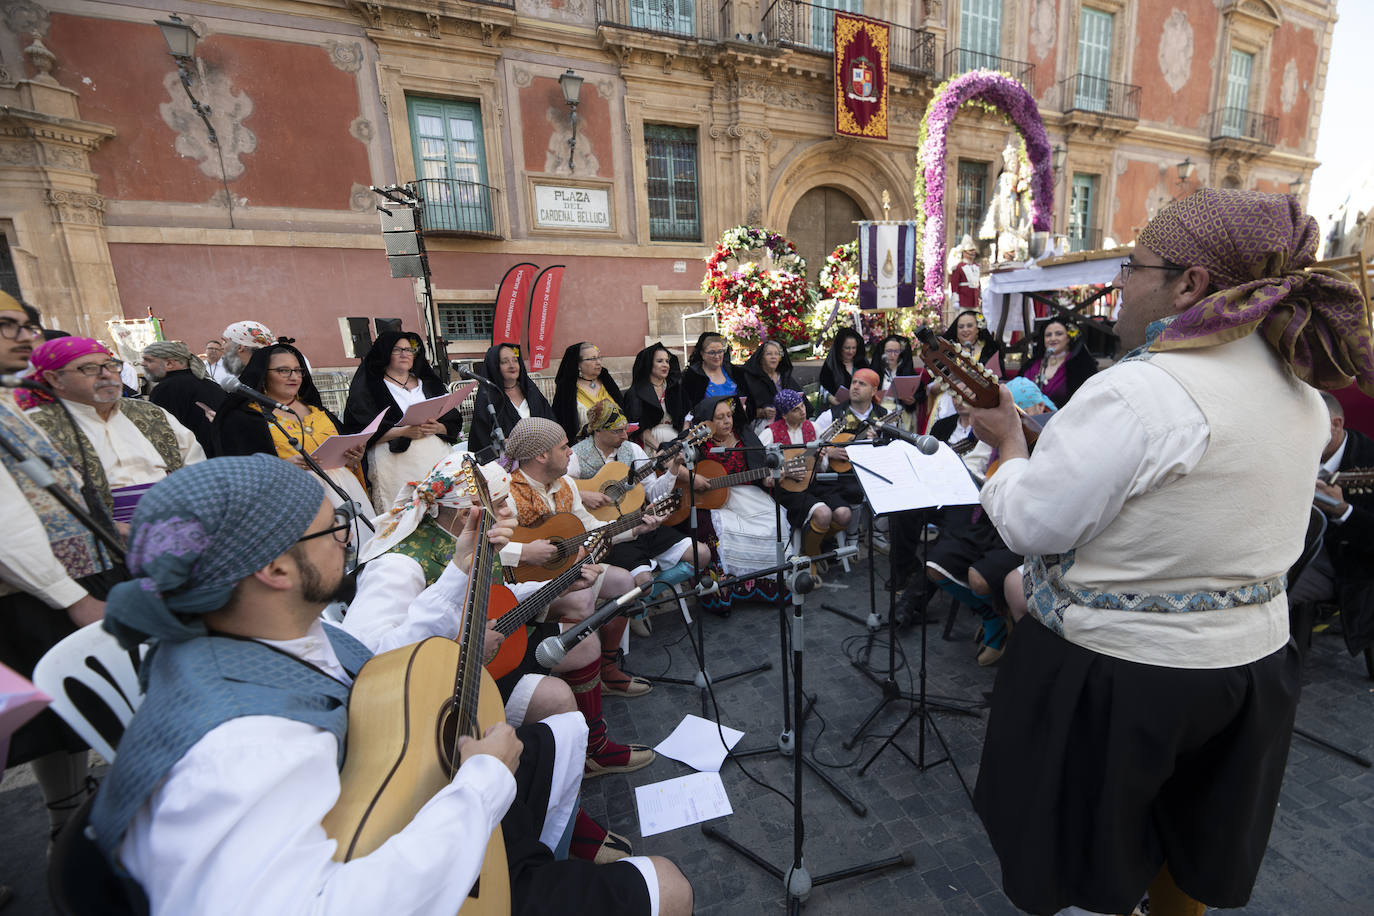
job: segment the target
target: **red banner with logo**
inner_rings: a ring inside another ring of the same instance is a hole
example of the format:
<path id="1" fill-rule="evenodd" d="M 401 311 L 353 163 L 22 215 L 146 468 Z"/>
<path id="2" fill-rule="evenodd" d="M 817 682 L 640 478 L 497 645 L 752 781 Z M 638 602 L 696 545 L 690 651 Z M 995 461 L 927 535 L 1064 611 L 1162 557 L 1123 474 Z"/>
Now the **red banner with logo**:
<path id="1" fill-rule="evenodd" d="M 530 312 L 530 371 L 540 371 L 550 366 L 558 302 L 565 265 L 555 265 L 545 269 L 535 280 Z"/>
<path id="2" fill-rule="evenodd" d="M 519 263 L 510 268 L 503 279 L 498 291 L 495 305 L 492 345 L 504 343 L 520 344 L 523 330 L 523 321 L 529 299 L 531 283 L 538 270 L 538 266 L 530 263 Z"/>
<path id="3" fill-rule="evenodd" d="M 884 22 L 837 11 L 834 16 L 835 132 L 841 135 L 872 139 L 888 139 L 888 89 L 890 38 L 890 25 Z"/>

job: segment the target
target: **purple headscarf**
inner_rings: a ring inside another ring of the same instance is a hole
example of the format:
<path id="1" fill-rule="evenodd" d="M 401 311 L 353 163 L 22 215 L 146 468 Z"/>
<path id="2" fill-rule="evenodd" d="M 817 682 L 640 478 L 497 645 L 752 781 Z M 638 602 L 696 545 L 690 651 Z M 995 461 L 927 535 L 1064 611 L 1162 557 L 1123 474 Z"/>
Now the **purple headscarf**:
<path id="1" fill-rule="evenodd" d="M 1151 345 L 1153 351 L 1201 348 L 1236 340 L 1258 329 L 1276 353 L 1300 379 L 1319 389 L 1337 389 L 1354 382 L 1366 393 L 1374 396 L 1374 355 L 1367 306 L 1358 287 L 1338 271 L 1310 268 L 1319 237 L 1317 221 L 1304 213 L 1295 197 L 1247 191 L 1204 189 L 1168 206 L 1140 233 L 1137 242 L 1174 264 L 1206 267 L 1217 290 L 1177 317 Z"/>

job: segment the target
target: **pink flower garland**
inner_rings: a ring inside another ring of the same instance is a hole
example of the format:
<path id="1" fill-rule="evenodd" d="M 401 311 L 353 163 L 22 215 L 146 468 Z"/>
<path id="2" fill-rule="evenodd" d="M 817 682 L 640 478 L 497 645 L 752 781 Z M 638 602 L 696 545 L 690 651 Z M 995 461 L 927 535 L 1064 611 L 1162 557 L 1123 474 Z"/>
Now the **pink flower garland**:
<path id="1" fill-rule="evenodd" d="M 967 102 L 980 102 L 997 108 L 1015 124 L 1024 139 L 1027 155 L 1033 168 L 1031 219 L 1033 231 L 1050 232 L 1053 201 L 1053 181 L 1050 144 L 1035 101 L 1022 84 L 1006 74 L 986 69 L 978 69 L 954 77 L 938 88 L 925 113 L 919 152 L 915 193 L 918 222 L 923 222 L 922 255 L 925 272 L 924 292 L 937 305 L 944 301 L 945 221 L 944 205 L 946 148 L 949 127 L 958 111 Z"/>

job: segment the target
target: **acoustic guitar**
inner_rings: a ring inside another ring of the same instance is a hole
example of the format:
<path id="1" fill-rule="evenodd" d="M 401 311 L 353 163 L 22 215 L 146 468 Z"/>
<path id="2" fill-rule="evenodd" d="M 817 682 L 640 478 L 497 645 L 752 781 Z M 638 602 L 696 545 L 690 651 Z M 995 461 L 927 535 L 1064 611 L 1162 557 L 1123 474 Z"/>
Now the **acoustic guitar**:
<path id="1" fill-rule="evenodd" d="M 686 445 L 696 445 L 709 435 L 709 426 L 703 423 L 691 428 L 680 438 L 664 445 L 655 457 L 638 469 L 633 471 L 622 462 L 614 461 L 606 463 L 593 477 L 576 481 L 580 491 L 599 491 L 610 500 L 610 504 L 588 511 L 600 521 L 610 522 L 625 514 L 639 509 L 646 499 L 642 481 L 661 472 L 662 468 Z"/>
<path id="2" fill-rule="evenodd" d="M 588 534 L 579 518 L 574 513 L 555 513 L 529 526 L 518 526 L 511 539 L 522 544 L 542 539 L 548 539 L 555 547 L 555 555 L 544 565 L 523 563 L 510 570 L 510 577 L 517 582 L 546 581 L 566 571 L 576 560 L 578 552 L 585 544 Z M 609 541 L 619 534 L 632 529 L 641 523 L 645 515 L 661 515 L 676 508 L 679 497 L 675 490 L 648 507 L 625 515 L 596 530 Z"/>
<path id="3" fill-rule="evenodd" d="M 867 429 L 871 427 L 875 429 L 885 426 L 895 425 L 900 419 L 903 411 L 895 410 L 880 418 L 871 415 L 852 431 L 839 433 L 833 436 L 829 442 L 830 446 L 843 447 L 864 436 Z M 852 465 L 846 458 L 832 457 L 829 462 L 829 467 L 832 472 L 839 473 L 844 473 L 852 470 Z"/>
<path id="4" fill-rule="evenodd" d="M 348 711 L 347 752 L 340 776 L 340 797 L 322 822 L 327 835 L 336 841 L 335 860 L 348 861 L 370 854 L 414 819 L 415 814 L 441 789 L 450 783 L 460 763 L 458 740 L 463 734 L 479 738 L 489 726 L 504 721 L 504 708 L 494 683 L 482 664 L 482 649 L 495 550 L 486 538 L 494 514 L 482 469 L 468 456 L 459 475 L 471 505 L 483 508 L 469 573 L 470 581 L 459 642 L 438 636 L 373 657 L 361 669 L 351 692 Z M 487 838 L 473 837 L 487 845 L 480 876 L 461 905 L 463 913 L 508 915 L 511 910 L 509 871 L 500 825 Z"/>
<path id="5" fill-rule="evenodd" d="M 707 459 L 695 463 L 695 477 L 710 479 L 707 488 L 695 492 L 694 507 L 698 509 L 718 509 L 725 505 L 729 495 L 729 487 L 758 480 L 771 475 L 773 470 L 765 467 L 729 474 L 723 465 L 713 460 Z M 679 480 L 673 492 L 679 496 L 680 503 L 677 509 L 663 521 L 663 525 L 674 526 L 687 520 L 691 507 L 688 491 L 688 482 Z M 783 467 L 783 477 L 792 472 L 803 470 L 805 466 L 801 457 L 785 459 Z"/>
<path id="6" fill-rule="evenodd" d="M 503 585 L 493 585 L 493 602 L 500 596 L 503 601 L 503 612 L 498 616 L 489 613 L 494 629 L 505 637 L 496 655 L 486 666 L 493 679 L 500 679 L 518 667 L 526 653 L 528 641 L 525 627 L 549 606 L 579 579 L 585 565 L 599 563 L 610 549 L 610 542 L 601 530 L 596 530 L 583 544 L 586 554 L 521 602 L 515 603 L 513 594 Z"/>

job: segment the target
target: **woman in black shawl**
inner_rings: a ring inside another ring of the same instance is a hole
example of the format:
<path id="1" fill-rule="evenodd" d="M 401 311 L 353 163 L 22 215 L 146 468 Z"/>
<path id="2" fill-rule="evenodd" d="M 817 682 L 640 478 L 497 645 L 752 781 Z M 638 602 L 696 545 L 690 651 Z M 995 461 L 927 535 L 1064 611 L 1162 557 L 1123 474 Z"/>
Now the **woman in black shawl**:
<path id="1" fill-rule="evenodd" d="M 212 428 L 218 455 L 272 454 L 303 467 L 307 464 L 286 437 L 291 435 L 305 452 L 311 453 L 343 427 L 341 421 L 324 406 L 305 359 L 297 349 L 285 342 L 254 350 L 239 378 L 242 386 L 263 393 L 288 409 L 272 411 L 278 425 L 269 424 L 264 408 L 240 393 L 229 395 L 216 413 Z M 358 446 L 344 454 L 344 465 L 324 469 L 327 476 L 365 510 L 371 505 L 364 484 L 361 466 L 364 449 Z M 332 504 L 339 504 L 337 494 L 331 489 L 326 494 Z"/>
<path id="2" fill-rule="evenodd" d="M 555 377 L 554 419 L 564 428 L 570 444 L 584 437 L 588 411 L 599 400 L 610 399 L 623 409 L 623 396 L 609 371 L 602 366 L 599 348 L 590 342 L 582 341 L 569 346 L 565 351 Z"/>
<path id="3" fill-rule="evenodd" d="M 659 341 L 638 353 L 633 364 L 631 382 L 624 395 L 624 406 L 627 419 L 639 425 L 636 439 L 645 431 L 659 425 L 670 425 L 676 433 L 682 430 L 687 407 L 681 386 L 682 376 L 678 358 Z"/>
<path id="4" fill-rule="evenodd" d="M 381 424 L 368 443 L 367 460 L 368 480 L 374 507 L 379 515 L 389 509 L 398 492 L 409 481 L 422 479 L 461 437 L 462 418 L 457 408 L 425 424 L 397 426 L 408 406 L 446 393 L 446 388 L 426 359 L 421 338 L 413 332 L 393 332 L 380 333 L 352 379 L 343 419 L 347 433 L 361 432 L 379 412 L 385 411 Z"/>
<path id="5" fill-rule="evenodd" d="M 683 376 L 684 397 L 687 404 L 695 405 L 704 398 L 739 394 L 739 368 L 731 363 L 730 349 L 726 339 L 717 332 L 709 331 L 700 335 L 695 349 Z"/>
<path id="6" fill-rule="evenodd" d="M 869 367 L 864 350 L 862 337 L 853 328 L 841 328 L 836 333 L 819 374 L 819 385 L 828 394 L 830 405 L 836 405 L 844 403 L 835 396 L 840 389 L 849 387 L 854 369 Z"/>
<path id="7" fill-rule="evenodd" d="M 740 375 L 743 383 L 741 393 L 746 399 L 746 411 L 756 425 L 771 423 L 776 417 L 774 401 L 780 389 L 802 390 L 795 381 L 791 362 L 785 347 L 776 340 L 764 340 L 746 362 Z"/>
<path id="8" fill-rule="evenodd" d="M 496 423 L 504 435 L 509 434 L 517 422 L 524 417 L 554 418 L 554 411 L 528 373 L 518 346 L 510 343 L 502 343 L 489 348 L 484 358 L 483 375 L 501 389 L 499 395 L 486 385 L 478 385 L 468 442 L 469 450 L 476 453 L 492 445 L 494 424 L 491 414 L 494 408 Z"/>
<path id="9" fill-rule="evenodd" d="M 915 413 L 918 405 L 924 398 L 924 385 L 918 387 L 911 396 L 898 400 L 892 391 L 893 381 L 897 376 L 908 377 L 916 375 L 910 339 L 901 335 L 891 334 L 878 341 L 872 349 L 869 366 L 880 377 L 880 390 L 883 394 L 881 405 L 889 412 L 899 407 L 906 413 L 901 422 L 904 428 L 915 429 Z"/>
<path id="10" fill-rule="evenodd" d="M 989 330 L 980 312 L 965 309 L 956 316 L 942 336 L 972 352 L 974 359 L 982 365 L 987 365 L 992 358 L 1000 353 L 1000 348 Z"/>

